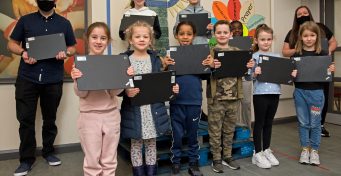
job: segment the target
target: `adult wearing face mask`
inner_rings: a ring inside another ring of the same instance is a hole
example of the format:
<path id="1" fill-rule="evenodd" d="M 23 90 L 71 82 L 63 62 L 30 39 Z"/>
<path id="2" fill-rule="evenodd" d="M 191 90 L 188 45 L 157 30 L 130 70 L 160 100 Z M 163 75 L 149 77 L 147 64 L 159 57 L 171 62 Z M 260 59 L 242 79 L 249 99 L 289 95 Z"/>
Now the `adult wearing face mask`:
<path id="1" fill-rule="evenodd" d="M 295 14 L 292 28 L 288 33 L 286 36 L 282 50 L 283 57 L 284 56 L 289 57 L 293 55 L 296 51 L 295 50 L 295 46 L 298 39 L 298 33 L 300 25 L 307 21 L 314 21 L 310 9 L 306 6 L 300 6 L 295 10 Z M 323 37 L 327 38 L 329 46 L 328 51 L 329 49 L 329 55 L 331 55 L 335 50 L 337 46 L 337 42 L 333 34 L 330 29 L 323 24 L 321 23 L 317 23 L 320 28 L 321 33 Z M 323 108 L 321 116 L 322 116 L 321 123 L 321 136 L 325 137 L 329 137 L 330 133 L 328 132 L 324 126 L 324 124 L 328 107 L 329 85 L 329 83 L 325 83 L 324 88 L 324 93 L 325 101 L 324 108 Z"/>
<path id="2" fill-rule="evenodd" d="M 25 175 L 30 171 L 35 160 L 36 143 L 35 134 L 35 120 L 38 100 L 40 97 L 40 103 L 43 121 L 42 132 L 43 147 L 42 148 L 42 155 L 50 166 L 55 166 L 60 165 L 61 161 L 53 155 L 54 151 L 53 144 L 57 134 L 57 127 L 55 123 L 57 110 L 61 99 L 64 73 L 63 60 L 75 53 L 75 46 L 76 42 L 70 22 L 63 17 L 55 13 L 54 9 L 56 0 L 36 0 L 38 7 L 38 11 L 21 17 L 13 30 L 8 43 L 8 49 L 13 53 L 21 56 L 17 79 L 15 85 L 16 111 L 18 120 L 20 124 L 19 132 L 20 138 L 20 145 L 19 149 L 20 161 L 20 166 L 14 171 L 14 176 L 20 176 Z M 25 40 L 26 38 L 44 35 L 55 34 L 56 33 L 64 33 L 67 48 L 67 52 L 61 51 L 53 58 L 38 61 L 28 55 Z"/>

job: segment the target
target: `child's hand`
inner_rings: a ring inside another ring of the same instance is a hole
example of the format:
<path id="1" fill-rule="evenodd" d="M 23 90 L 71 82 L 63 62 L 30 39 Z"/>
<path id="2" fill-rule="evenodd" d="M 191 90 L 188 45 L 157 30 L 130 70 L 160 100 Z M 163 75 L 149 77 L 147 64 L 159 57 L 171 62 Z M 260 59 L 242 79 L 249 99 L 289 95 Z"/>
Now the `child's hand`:
<path id="1" fill-rule="evenodd" d="M 132 66 L 130 66 L 129 68 L 128 66 L 127 73 L 129 76 L 133 76 L 134 74 L 134 70 Z"/>
<path id="2" fill-rule="evenodd" d="M 128 88 L 130 89 L 125 89 L 125 91 L 128 97 L 133 97 L 137 95 L 140 91 L 140 89 L 138 88 Z"/>
<path id="3" fill-rule="evenodd" d="M 328 71 L 331 72 L 335 72 L 335 63 L 334 62 L 329 66 Z"/>
<path id="4" fill-rule="evenodd" d="M 291 74 L 292 77 L 295 78 L 297 77 L 297 69 L 294 69 Z"/>
<path id="5" fill-rule="evenodd" d="M 172 89 L 173 93 L 178 94 L 179 92 L 179 85 L 177 84 L 175 84 Z"/>
<path id="6" fill-rule="evenodd" d="M 214 68 L 215 64 L 214 66 L 214 60 L 212 56 L 210 55 L 208 55 L 206 59 L 203 60 L 202 65 L 207 66 L 211 66 L 209 67 Z"/>
<path id="7" fill-rule="evenodd" d="M 79 69 L 75 68 L 75 66 L 73 63 L 73 67 L 71 71 L 71 77 L 74 81 L 78 78 L 82 77 L 82 73 Z"/>
<path id="8" fill-rule="evenodd" d="M 166 66 L 171 65 L 175 65 L 175 63 L 174 59 L 170 58 L 170 56 L 166 55 L 168 56 L 165 56 L 162 60 L 163 64 Z"/>
<path id="9" fill-rule="evenodd" d="M 218 59 L 214 59 L 214 68 L 220 68 L 221 67 L 221 63 Z"/>
<path id="10" fill-rule="evenodd" d="M 255 69 L 255 72 L 253 72 L 257 75 L 261 74 L 261 67 L 257 66 Z"/>
<path id="11" fill-rule="evenodd" d="M 207 30 L 213 30 L 213 24 L 211 22 L 209 25 L 208 23 Z"/>
<path id="12" fill-rule="evenodd" d="M 252 59 L 250 59 L 246 66 L 248 68 L 253 68 L 255 65 L 255 61 Z"/>

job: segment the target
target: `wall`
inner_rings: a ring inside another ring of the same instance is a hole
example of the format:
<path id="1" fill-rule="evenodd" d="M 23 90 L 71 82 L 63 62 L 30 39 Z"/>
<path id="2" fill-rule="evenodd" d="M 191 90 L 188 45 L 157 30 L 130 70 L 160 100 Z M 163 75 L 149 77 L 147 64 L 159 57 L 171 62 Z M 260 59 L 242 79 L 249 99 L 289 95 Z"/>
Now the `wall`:
<path id="1" fill-rule="evenodd" d="M 284 39 L 284 34 L 288 31 L 291 24 L 294 9 L 298 6 L 300 2 L 295 0 L 284 1 L 274 0 L 255 0 L 256 13 L 263 15 L 266 23 L 274 27 L 277 39 L 274 48 L 275 52 L 280 52 L 282 43 Z M 0 153 L 4 151 L 18 149 L 19 144 L 18 129 L 18 123 L 16 119 L 15 108 L 14 85 L 8 84 L 10 85 L 0 85 L 0 110 L 1 114 L 0 133 Z M 79 112 L 79 104 L 78 99 L 73 92 L 73 83 L 65 83 L 63 89 L 64 92 L 58 113 L 57 122 L 59 133 L 55 142 L 56 145 L 74 143 L 78 143 L 79 141 L 76 127 L 76 123 Z M 107 22 L 107 17 L 111 18 L 111 31 L 114 37 L 112 48 L 112 53 L 115 54 L 123 52 L 127 45 L 118 38 L 118 24 L 126 7 L 129 2 L 129 0 L 111 1 L 111 15 L 107 16 L 106 9 L 107 0 L 89 0 L 88 2 L 89 12 L 89 23 L 96 21 L 102 21 Z M 292 99 L 282 99 L 275 118 L 291 116 L 295 115 L 295 112 Z M 36 129 L 37 146 L 41 146 L 41 114 L 39 108 L 37 112 Z M 174 26 L 174 18 L 171 14 L 175 12 L 168 10 L 169 16 L 171 16 L 168 21 L 169 26 Z M 310 1 L 305 1 L 303 2 L 318 8 L 318 0 L 312 0 Z M 319 14 L 318 11 L 313 11 L 314 17 L 316 19 L 320 19 L 315 15 Z M 206 7 L 209 2 L 209 0 L 202 1 Z M 171 38 L 171 43 L 176 42 Z M 206 10 L 211 10 L 209 6 Z"/>

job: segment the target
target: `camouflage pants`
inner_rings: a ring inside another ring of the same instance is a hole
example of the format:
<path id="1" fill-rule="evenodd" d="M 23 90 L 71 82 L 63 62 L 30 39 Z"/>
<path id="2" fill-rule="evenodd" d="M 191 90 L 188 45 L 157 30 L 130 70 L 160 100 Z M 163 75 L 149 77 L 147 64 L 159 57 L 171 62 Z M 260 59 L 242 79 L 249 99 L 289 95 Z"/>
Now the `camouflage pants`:
<path id="1" fill-rule="evenodd" d="M 212 104 L 208 104 L 208 127 L 209 137 L 210 149 L 213 156 L 213 160 L 219 160 L 232 157 L 232 147 L 233 139 L 235 128 L 237 118 L 237 114 L 239 105 L 239 100 L 225 100 L 221 101 L 214 99 Z M 223 159 L 221 156 L 221 151 L 223 151 Z"/>

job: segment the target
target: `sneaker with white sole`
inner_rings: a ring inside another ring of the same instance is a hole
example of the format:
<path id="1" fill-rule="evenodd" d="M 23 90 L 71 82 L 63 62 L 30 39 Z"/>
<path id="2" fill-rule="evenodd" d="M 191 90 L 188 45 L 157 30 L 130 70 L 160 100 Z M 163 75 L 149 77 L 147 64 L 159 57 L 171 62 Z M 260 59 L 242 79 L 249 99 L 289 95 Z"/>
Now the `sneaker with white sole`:
<path id="1" fill-rule="evenodd" d="M 61 160 L 55 156 L 53 155 L 47 155 L 49 156 L 45 157 L 45 159 L 50 166 L 57 166 L 61 165 Z"/>
<path id="2" fill-rule="evenodd" d="M 270 163 L 272 166 L 277 166 L 279 165 L 279 161 L 277 159 L 273 154 L 272 150 L 268 148 L 269 149 L 267 149 L 263 152 L 265 157 Z"/>
<path id="3" fill-rule="evenodd" d="M 271 168 L 271 163 L 267 160 L 262 151 L 257 153 L 254 152 L 252 159 L 252 164 L 254 164 L 261 168 L 267 169 Z"/>
<path id="4" fill-rule="evenodd" d="M 303 148 L 300 156 L 299 162 L 302 164 L 309 164 L 310 163 L 309 159 L 310 155 L 309 149 L 307 148 Z"/>
<path id="5" fill-rule="evenodd" d="M 310 164 L 312 165 L 316 165 L 316 166 L 320 165 L 319 155 L 317 150 L 311 150 L 310 155 Z"/>
<path id="6" fill-rule="evenodd" d="M 28 173 L 32 168 L 32 164 L 31 164 L 27 162 L 22 162 L 15 171 L 14 174 L 14 176 L 26 176 Z"/>

